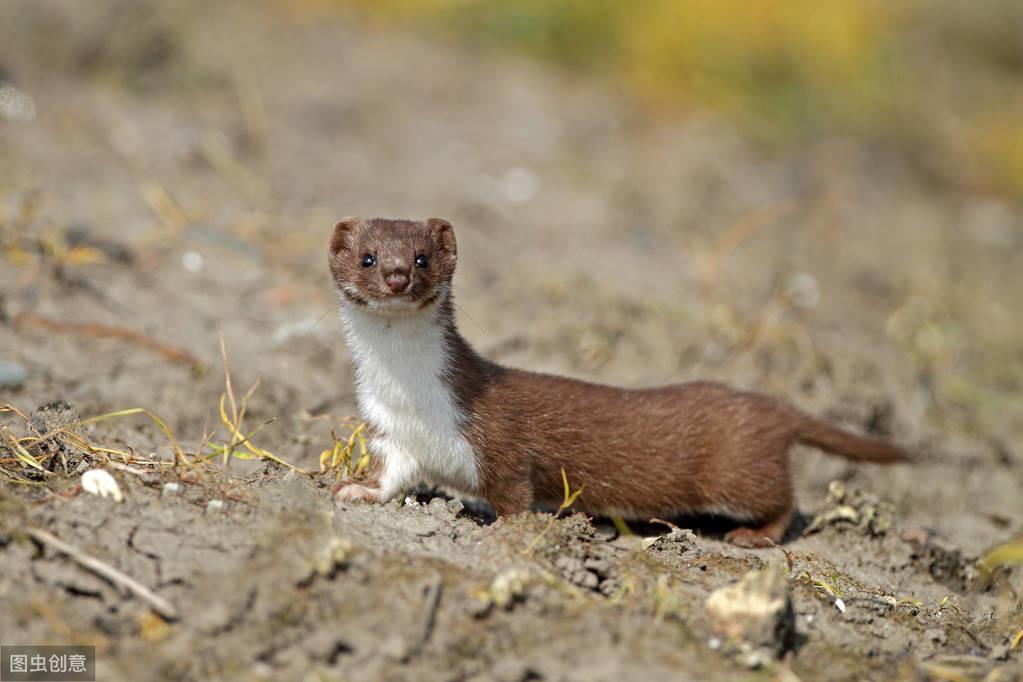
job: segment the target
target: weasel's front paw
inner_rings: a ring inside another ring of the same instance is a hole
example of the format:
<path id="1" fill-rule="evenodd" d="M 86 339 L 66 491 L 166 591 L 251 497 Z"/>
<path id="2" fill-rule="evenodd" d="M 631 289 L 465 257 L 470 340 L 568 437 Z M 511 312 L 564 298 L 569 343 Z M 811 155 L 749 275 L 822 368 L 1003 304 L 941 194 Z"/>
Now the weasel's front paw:
<path id="1" fill-rule="evenodd" d="M 334 502 L 339 503 L 350 501 L 369 502 L 380 502 L 380 488 L 372 488 L 358 484 L 347 484 L 340 487 L 334 494 Z"/>

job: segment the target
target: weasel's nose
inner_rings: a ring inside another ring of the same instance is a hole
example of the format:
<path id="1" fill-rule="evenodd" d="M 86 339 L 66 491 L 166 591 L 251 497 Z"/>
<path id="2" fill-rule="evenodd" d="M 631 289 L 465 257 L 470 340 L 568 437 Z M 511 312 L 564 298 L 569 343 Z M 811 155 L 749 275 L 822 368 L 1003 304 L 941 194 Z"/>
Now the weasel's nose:
<path id="1" fill-rule="evenodd" d="M 408 287 L 410 280 L 408 272 L 400 270 L 395 270 L 385 274 L 384 279 L 385 283 L 393 294 L 402 293 Z"/>

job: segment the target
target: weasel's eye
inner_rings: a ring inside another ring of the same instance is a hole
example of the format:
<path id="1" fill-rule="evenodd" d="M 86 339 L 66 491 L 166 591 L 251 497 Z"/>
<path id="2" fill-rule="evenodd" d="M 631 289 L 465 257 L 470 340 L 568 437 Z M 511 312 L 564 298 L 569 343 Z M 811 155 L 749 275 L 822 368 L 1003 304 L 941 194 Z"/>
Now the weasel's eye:
<path id="1" fill-rule="evenodd" d="M 415 260 L 415 264 L 418 268 L 425 269 L 429 267 L 429 263 L 428 258 L 424 255 L 418 255 Z"/>
<path id="2" fill-rule="evenodd" d="M 367 268 L 371 267 L 376 264 L 376 259 L 372 254 L 367 254 L 363 256 L 361 263 L 362 267 Z"/>

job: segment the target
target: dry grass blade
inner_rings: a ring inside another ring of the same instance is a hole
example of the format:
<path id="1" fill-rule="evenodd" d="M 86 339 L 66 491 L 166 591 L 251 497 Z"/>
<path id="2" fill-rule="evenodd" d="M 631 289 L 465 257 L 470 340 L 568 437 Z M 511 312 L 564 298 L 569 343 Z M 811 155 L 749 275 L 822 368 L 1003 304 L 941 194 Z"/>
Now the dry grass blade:
<path id="1" fill-rule="evenodd" d="M 49 473 L 37 459 L 31 455 L 11 433 L 6 427 L 0 427 L 0 440 L 7 445 L 15 457 L 27 465 L 44 473 Z"/>
<path id="2" fill-rule="evenodd" d="M 542 530 L 533 539 L 523 551 L 522 555 L 529 555 L 533 550 L 537 544 L 547 533 L 563 512 L 570 508 L 585 488 L 585 484 L 581 485 L 578 489 L 573 492 L 570 487 L 565 469 L 562 466 L 561 471 L 564 489 L 563 500 L 555 514 L 551 516 L 548 522 Z"/>
<path id="3" fill-rule="evenodd" d="M 425 591 L 425 608 L 419 634 L 415 642 L 403 658 L 407 661 L 419 653 L 429 640 L 436 623 L 436 618 L 443 587 L 443 582 L 439 574 L 435 574 Z"/>
<path id="4" fill-rule="evenodd" d="M 123 340 L 159 353 L 168 361 L 189 366 L 196 372 L 203 372 L 206 368 L 199 359 L 187 350 L 170 345 L 132 329 L 95 323 L 68 323 L 50 319 L 32 313 L 20 312 L 14 318 L 14 325 L 19 326 L 30 326 L 56 333 L 66 333 L 99 338 L 109 338 Z"/>
<path id="5" fill-rule="evenodd" d="M 173 231 L 178 231 L 187 226 L 190 222 L 178 205 L 163 186 L 155 182 L 146 182 L 139 187 L 140 192 L 154 214 L 158 217 L 165 227 Z"/>
<path id="6" fill-rule="evenodd" d="M 635 535 L 622 516 L 615 514 L 610 516 L 611 521 L 620 535 L 624 537 L 630 537 Z"/>
<path id="7" fill-rule="evenodd" d="M 778 219 L 792 212 L 799 206 L 800 202 L 792 200 L 787 200 L 759 207 L 745 214 L 721 234 L 708 260 L 703 277 L 704 288 L 710 289 L 717 283 L 720 266 L 725 257 L 758 231 L 774 222 Z"/>
<path id="8" fill-rule="evenodd" d="M 240 425 L 237 404 L 235 400 L 228 356 L 225 343 L 222 332 L 218 329 L 218 336 L 225 378 L 225 393 L 220 400 L 220 407 L 221 421 L 232 431 L 232 438 L 234 438 L 234 433 L 237 429 L 232 428 L 233 425 Z M 229 463 L 229 454 L 234 450 L 233 443 L 230 446 L 224 449 L 224 456 L 223 463 L 225 476 Z M 231 419 L 228 418 L 224 408 L 225 395 L 230 402 L 231 410 Z"/>
<path id="9" fill-rule="evenodd" d="M 245 126 L 250 138 L 261 152 L 266 150 L 269 137 L 270 126 L 261 92 L 251 71 L 239 69 L 235 73 L 233 81 L 235 89 Z"/>
<path id="10" fill-rule="evenodd" d="M 47 531 L 36 528 L 27 528 L 26 533 L 38 542 L 66 555 L 77 563 L 114 584 L 127 590 L 131 593 L 147 602 L 163 617 L 168 620 L 175 620 L 179 616 L 175 606 L 126 574 L 66 543 Z"/>
<path id="11" fill-rule="evenodd" d="M 1023 541 L 1014 541 L 997 546 L 984 555 L 978 562 L 978 567 L 985 577 L 989 577 L 995 571 L 1003 566 L 1012 565 L 1023 564 Z"/>
<path id="12" fill-rule="evenodd" d="M 269 420 L 246 435 L 243 430 L 243 425 L 250 399 L 260 385 L 258 379 L 242 397 L 240 401 L 236 399 L 230 369 L 230 364 L 223 336 L 218 330 L 219 341 L 225 378 L 225 392 L 221 395 L 219 403 L 219 413 L 221 422 L 228 432 L 228 442 L 224 444 L 209 443 L 209 447 L 222 456 L 223 474 L 226 479 L 231 458 L 248 459 L 254 457 L 269 460 L 305 475 L 312 476 L 314 473 L 291 464 L 269 451 L 258 447 L 251 440 L 254 435 L 273 420 Z M 244 452 L 237 449 L 244 448 Z"/>
<path id="13" fill-rule="evenodd" d="M 0 427 L 0 441 L 15 455 L 13 460 L 35 469 L 43 471 L 44 475 L 53 475 L 41 465 L 52 455 L 42 450 L 48 443 L 58 440 L 85 453 L 118 456 L 124 464 L 133 464 L 147 466 L 163 466 L 164 462 L 158 462 L 137 456 L 133 452 L 94 444 L 72 430 L 79 427 L 118 418 L 141 414 L 147 416 L 167 437 L 174 451 L 174 466 L 189 463 L 176 438 L 166 422 L 157 415 L 143 408 L 131 408 L 75 421 L 42 434 L 35 427 L 29 417 L 12 405 L 0 405 L 0 414 L 14 414 L 21 420 L 31 435 L 16 439 L 7 427 Z M 8 477 L 22 483 L 33 483 L 14 472 L 0 468 Z M 105 463 L 111 463 L 108 457 L 103 457 Z M 6 462 L 0 458 L 0 465 Z"/>
<path id="14" fill-rule="evenodd" d="M 226 135 L 219 131 L 212 131 L 203 135 L 200 142 L 201 151 L 210 165 L 239 190 L 249 198 L 257 202 L 263 201 L 269 193 L 268 185 L 264 180 L 253 173 L 237 158 L 230 148 L 230 143 Z"/>
<path id="15" fill-rule="evenodd" d="M 562 511 L 570 507 L 584 490 L 585 485 L 580 486 L 576 491 L 572 492 L 570 488 L 565 469 L 562 466 L 561 473 L 563 481 L 564 495 L 564 499 L 558 511 Z"/>
<path id="16" fill-rule="evenodd" d="M 354 419 L 344 418 L 341 424 L 350 431 L 346 440 L 339 439 L 335 432 L 331 430 L 331 435 L 334 441 L 333 449 L 324 450 L 320 457 L 320 468 L 321 472 L 335 471 L 338 480 L 359 474 L 368 466 L 370 459 L 365 437 L 366 423 L 362 422 L 356 423 Z M 353 466 L 353 457 L 356 447 L 358 447 L 359 458 Z"/>
<path id="17" fill-rule="evenodd" d="M 141 414 L 149 418 L 163 432 L 170 442 L 174 451 L 175 465 L 187 464 L 188 461 L 173 432 L 164 420 L 154 413 L 144 408 L 131 408 L 80 420 L 64 427 L 60 431 L 66 431 L 71 428 L 97 423 L 111 419 Z M 90 449 L 100 449 L 90 445 Z"/>
<path id="18" fill-rule="evenodd" d="M 30 484 L 35 482 L 2 465 L 15 462 L 38 471 L 45 475 L 53 475 L 43 464 L 50 454 L 40 454 L 39 450 L 49 442 L 58 440 L 92 455 L 111 455 L 119 457 L 124 465 L 164 466 L 163 462 L 151 461 L 136 456 L 133 452 L 93 444 L 71 429 L 114 419 L 143 414 L 162 431 L 171 444 L 174 455 L 173 466 L 201 464 L 216 456 L 221 456 L 224 462 L 223 473 L 227 476 L 227 466 L 232 457 L 243 459 L 259 458 L 269 460 L 310 477 L 314 473 L 293 465 L 267 450 L 256 446 L 252 441 L 253 437 L 275 419 L 269 419 L 250 432 L 245 434 L 243 426 L 249 400 L 260 385 L 258 381 L 238 400 L 235 394 L 225 345 L 221 335 L 220 344 L 225 374 L 225 391 L 221 396 L 219 406 L 220 418 L 228 433 L 228 443 L 216 443 L 211 440 L 215 433 L 204 427 L 204 435 L 191 460 L 186 455 L 174 433 L 161 417 L 144 408 L 130 408 L 79 420 L 42 434 L 33 426 L 30 418 L 11 404 L 0 406 L 0 414 L 13 414 L 21 420 L 32 435 L 21 438 L 15 437 L 7 427 L 0 427 L 0 449 L 9 450 L 12 456 L 8 461 L 0 457 L 0 471 L 11 482 Z M 354 471 L 361 471 L 369 461 L 362 429 L 356 429 L 349 440 L 348 451 L 358 446 L 361 456 Z M 104 457 L 102 461 L 109 463 L 109 457 Z"/>

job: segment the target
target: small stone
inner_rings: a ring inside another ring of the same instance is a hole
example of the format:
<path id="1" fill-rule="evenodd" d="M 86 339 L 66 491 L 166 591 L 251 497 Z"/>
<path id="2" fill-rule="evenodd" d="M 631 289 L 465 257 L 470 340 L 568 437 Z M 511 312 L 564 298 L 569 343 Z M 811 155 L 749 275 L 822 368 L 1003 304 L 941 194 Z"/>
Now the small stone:
<path id="1" fill-rule="evenodd" d="M 182 485 L 177 482 L 169 482 L 164 484 L 161 491 L 161 495 L 165 497 L 175 496 L 181 493 L 182 489 Z"/>
<path id="2" fill-rule="evenodd" d="M 187 251 L 182 256 L 182 266 L 189 272 L 194 273 L 198 273 L 202 271 L 205 265 L 205 261 L 202 255 L 195 251 Z"/>
<path id="3" fill-rule="evenodd" d="M 555 561 L 555 567 L 564 578 L 573 584 L 589 588 L 595 588 L 599 582 L 597 576 L 586 570 L 582 560 L 574 557 L 566 556 L 560 556 Z"/>
<path id="4" fill-rule="evenodd" d="M 124 497 L 116 480 L 110 473 L 102 469 L 93 469 L 84 473 L 81 478 L 81 484 L 84 491 L 98 496 L 102 498 L 110 498 L 119 503 L 124 501 Z"/>
<path id="5" fill-rule="evenodd" d="M 214 499 L 207 502 L 206 509 L 207 513 L 219 513 L 225 511 L 227 506 L 225 501 L 221 499 Z"/>
<path id="6" fill-rule="evenodd" d="M 338 570 L 347 566 L 348 558 L 352 550 L 352 542 L 346 538 L 331 537 L 315 554 L 311 563 L 311 568 L 316 575 L 328 577 Z"/>
<path id="7" fill-rule="evenodd" d="M 706 608 L 715 632 L 737 650 L 746 664 L 755 667 L 761 665 L 766 658 L 779 657 L 793 646 L 795 632 L 794 613 L 786 580 L 779 566 L 773 564 L 762 570 L 749 571 L 738 583 L 714 591 L 706 601 Z"/>
<path id="8" fill-rule="evenodd" d="M 21 365 L 10 362 L 0 362 L 0 388 L 9 389 L 16 389 L 21 387 L 27 379 L 28 373 L 26 368 Z"/>
<path id="9" fill-rule="evenodd" d="M 395 661 L 401 661 L 407 656 L 409 648 L 401 635 L 397 634 L 392 634 L 384 639 L 380 647 L 380 651 L 385 657 Z"/>
<path id="10" fill-rule="evenodd" d="M 990 658 L 1000 661 L 1008 660 L 1011 651 L 1008 645 L 1004 644 L 993 646 L 990 653 Z"/>
<path id="11" fill-rule="evenodd" d="M 574 573 L 570 578 L 571 582 L 581 587 L 588 589 L 596 589 L 599 584 L 599 577 L 595 574 L 587 570 L 581 570 Z"/>
<path id="12" fill-rule="evenodd" d="M 583 569 L 584 568 L 582 560 L 568 556 L 559 556 L 555 562 L 555 567 L 564 573 L 570 574 Z"/>
<path id="13" fill-rule="evenodd" d="M 523 598 L 526 592 L 526 588 L 529 578 L 528 574 L 523 571 L 512 569 L 498 574 L 492 582 L 487 594 L 488 601 L 498 608 L 507 609 L 515 602 Z"/>

